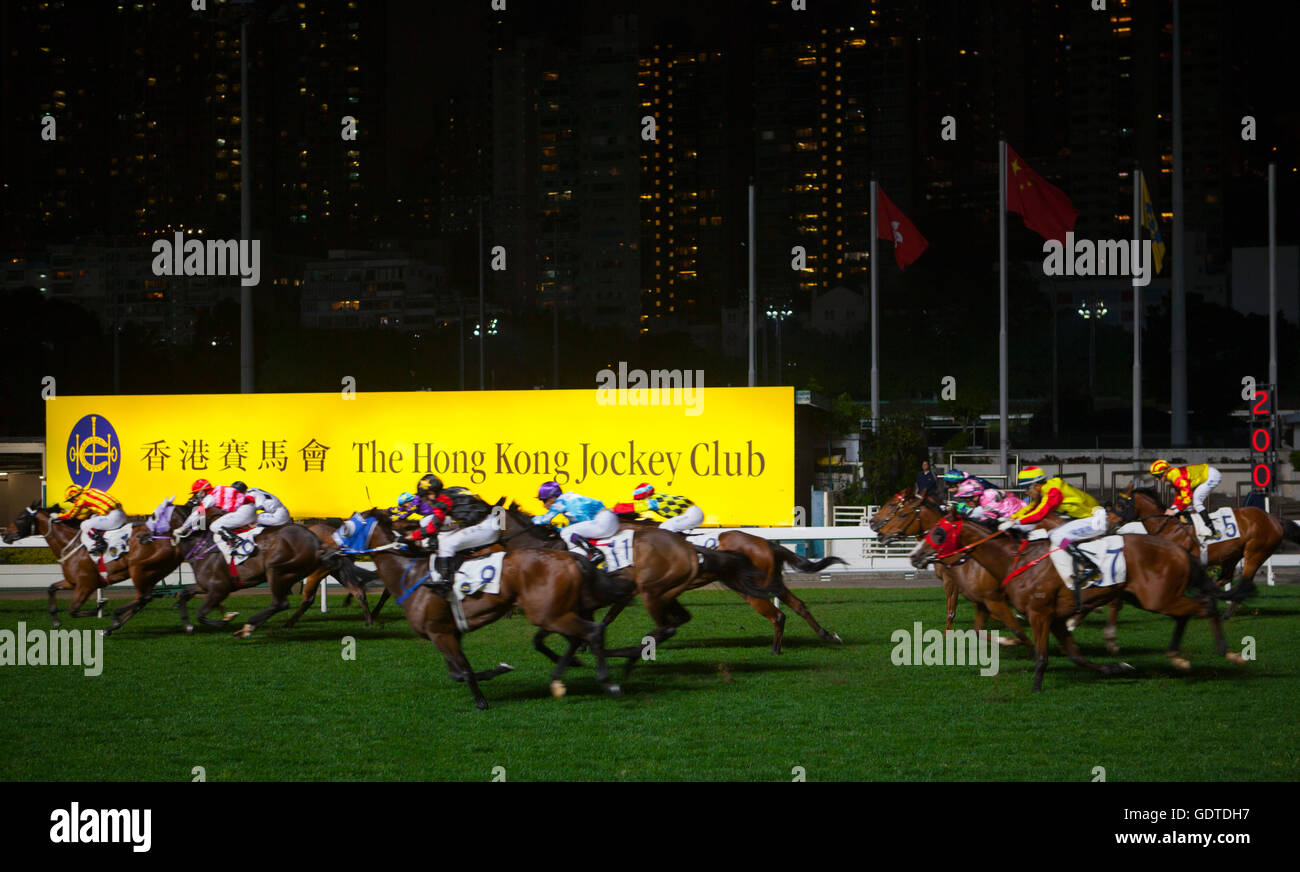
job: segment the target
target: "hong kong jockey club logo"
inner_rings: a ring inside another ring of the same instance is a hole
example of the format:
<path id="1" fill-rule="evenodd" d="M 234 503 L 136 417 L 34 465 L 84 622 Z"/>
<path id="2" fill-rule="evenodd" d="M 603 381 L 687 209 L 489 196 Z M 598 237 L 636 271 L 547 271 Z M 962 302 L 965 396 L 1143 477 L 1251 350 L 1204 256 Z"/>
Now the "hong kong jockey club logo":
<path id="1" fill-rule="evenodd" d="M 68 472 L 76 485 L 106 489 L 111 487 L 120 469 L 120 441 L 111 423 L 101 415 L 86 415 L 80 419 L 72 429 L 68 440 L 67 459 Z"/>

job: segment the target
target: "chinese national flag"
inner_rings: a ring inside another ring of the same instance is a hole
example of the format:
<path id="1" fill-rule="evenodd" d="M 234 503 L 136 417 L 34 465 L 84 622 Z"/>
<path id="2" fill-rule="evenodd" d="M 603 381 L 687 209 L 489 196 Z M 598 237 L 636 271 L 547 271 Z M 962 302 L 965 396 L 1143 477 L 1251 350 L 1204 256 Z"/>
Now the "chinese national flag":
<path id="1" fill-rule="evenodd" d="M 894 243 L 895 257 L 900 269 L 904 269 L 916 260 L 928 246 L 928 242 L 919 232 L 912 223 L 887 197 L 880 186 L 877 186 L 878 209 L 877 224 L 877 234 L 879 238 L 890 240 Z"/>
<path id="2" fill-rule="evenodd" d="M 1008 143 L 1006 150 L 1008 162 L 1007 175 L 1007 206 L 1009 211 L 1021 214 L 1026 227 L 1047 239 L 1065 242 L 1066 233 L 1073 230 L 1078 212 L 1066 194 L 1030 169 Z"/>

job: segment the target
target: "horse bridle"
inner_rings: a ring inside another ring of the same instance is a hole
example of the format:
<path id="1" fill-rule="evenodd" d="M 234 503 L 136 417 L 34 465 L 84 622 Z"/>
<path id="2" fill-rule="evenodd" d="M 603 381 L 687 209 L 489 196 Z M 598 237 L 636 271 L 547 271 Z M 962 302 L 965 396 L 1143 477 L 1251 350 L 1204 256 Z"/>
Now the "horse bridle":
<path id="1" fill-rule="evenodd" d="M 878 539 L 882 544 L 886 544 L 896 539 L 910 535 L 908 530 L 914 521 L 920 526 L 920 512 L 926 498 L 922 499 L 912 511 L 912 517 L 905 524 L 902 530 Z M 893 513 L 880 524 L 881 528 L 893 522 L 903 511 L 906 504 L 910 500 L 902 500 L 900 495 L 895 495 L 899 502 Z M 917 531 L 923 533 L 923 529 Z M 872 529 L 877 530 L 873 525 Z"/>

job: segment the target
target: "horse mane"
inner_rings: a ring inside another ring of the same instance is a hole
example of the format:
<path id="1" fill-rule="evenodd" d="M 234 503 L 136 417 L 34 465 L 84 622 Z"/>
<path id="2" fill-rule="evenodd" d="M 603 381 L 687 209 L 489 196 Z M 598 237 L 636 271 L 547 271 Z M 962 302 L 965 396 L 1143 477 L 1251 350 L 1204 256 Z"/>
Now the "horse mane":
<path id="1" fill-rule="evenodd" d="M 1141 494 L 1146 496 L 1154 502 L 1158 510 L 1164 511 L 1167 507 L 1163 503 L 1156 488 L 1149 486 L 1135 488 L 1131 491 L 1133 495 Z"/>
<path id="2" fill-rule="evenodd" d="M 360 513 L 363 518 L 375 518 L 379 525 L 389 534 L 393 534 L 392 520 L 388 511 L 376 507 Z"/>

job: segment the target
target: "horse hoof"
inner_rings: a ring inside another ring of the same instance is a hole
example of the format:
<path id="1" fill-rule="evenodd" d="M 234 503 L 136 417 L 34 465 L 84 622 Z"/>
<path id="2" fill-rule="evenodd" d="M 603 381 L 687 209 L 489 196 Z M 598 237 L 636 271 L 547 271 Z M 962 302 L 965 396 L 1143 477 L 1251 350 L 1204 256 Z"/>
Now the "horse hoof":
<path id="1" fill-rule="evenodd" d="M 1120 652 L 1119 646 L 1117 644 L 1108 641 L 1106 644 L 1106 649 L 1109 655 L 1113 656 L 1117 656 Z"/>
<path id="2" fill-rule="evenodd" d="M 550 685 L 550 690 L 554 698 L 560 698 L 566 695 L 567 689 L 565 685 L 560 680 L 553 680 Z"/>
<path id="3" fill-rule="evenodd" d="M 195 632 L 195 628 L 193 624 L 188 624 L 183 627 L 184 632 L 189 635 L 191 635 Z"/>
<path id="4" fill-rule="evenodd" d="M 1190 662 L 1181 656 L 1170 656 L 1170 664 L 1176 669 L 1180 671 L 1189 671 L 1191 667 Z"/>
<path id="5" fill-rule="evenodd" d="M 222 622 L 228 622 L 232 620 L 238 616 L 239 612 L 227 612 L 223 614 Z"/>
<path id="6" fill-rule="evenodd" d="M 622 695 L 620 686 L 616 684 L 607 686 L 606 691 L 611 697 L 618 698 Z"/>
<path id="7" fill-rule="evenodd" d="M 1230 651 L 1224 656 L 1232 663 L 1238 665 L 1245 665 L 1246 662 L 1240 653 Z"/>
<path id="8" fill-rule="evenodd" d="M 489 708 L 488 704 L 485 700 L 476 701 L 476 708 L 480 710 L 486 710 Z"/>
<path id="9" fill-rule="evenodd" d="M 503 662 L 498 663 L 498 668 L 503 672 L 514 671 L 514 667 L 510 664 Z"/>
<path id="10" fill-rule="evenodd" d="M 252 624 L 245 624 L 243 627 L 233 633 L 234 637 L 239 638 L 247 638 L 253 634 L 255 628 Z"/>
<path id="11" fill-rule="evenodd" d="M 1003 647 L 1013 647 L 1021 643 L 1013 637 L 1006 637 L 998 635 L 998 644 Z"/>
<path id="12" fill-rule="evenodd" d="M 1076 615 L 1068 619 L 1066 625 L 1067 629 L 1071 634 L 1078 627 L 1081 622 L 1081 616 Z"/>

